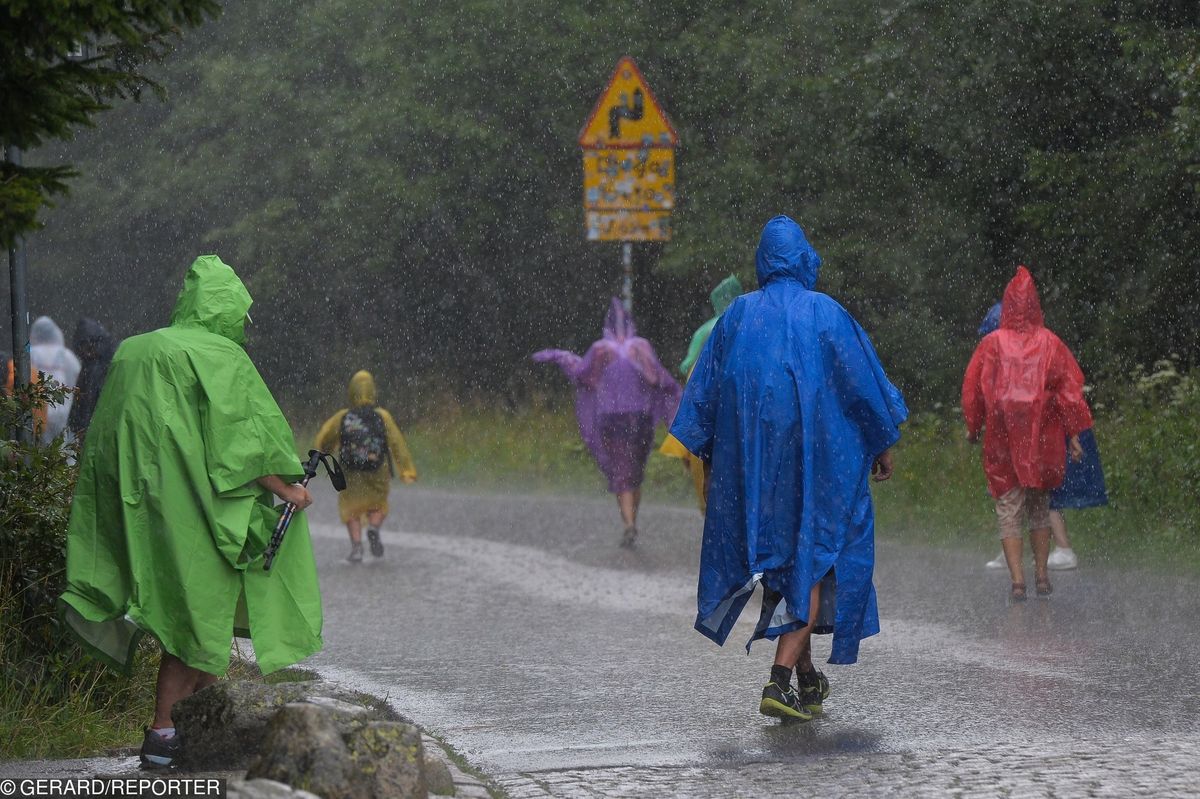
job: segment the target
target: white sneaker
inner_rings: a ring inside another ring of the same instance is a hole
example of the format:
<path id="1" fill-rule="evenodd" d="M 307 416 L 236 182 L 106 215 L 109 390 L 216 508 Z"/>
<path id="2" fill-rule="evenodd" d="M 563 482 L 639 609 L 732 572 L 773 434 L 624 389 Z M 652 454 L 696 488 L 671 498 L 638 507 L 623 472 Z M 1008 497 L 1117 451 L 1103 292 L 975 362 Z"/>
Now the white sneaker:
<path id="1" fill-rule="evenodd" d="M 1077 568 L 1077 557 L 1071 548 L 1055 548 L 1048 557 L 1047 568 L 1055 570 L 1069 570 Z"/>
<path id="2" fill-rule="evenodd" d="M 1000 555 L 986 564 L 986 568 L 995 570 L 1008 569 L 1007 561 L 1003 552 Z"/>

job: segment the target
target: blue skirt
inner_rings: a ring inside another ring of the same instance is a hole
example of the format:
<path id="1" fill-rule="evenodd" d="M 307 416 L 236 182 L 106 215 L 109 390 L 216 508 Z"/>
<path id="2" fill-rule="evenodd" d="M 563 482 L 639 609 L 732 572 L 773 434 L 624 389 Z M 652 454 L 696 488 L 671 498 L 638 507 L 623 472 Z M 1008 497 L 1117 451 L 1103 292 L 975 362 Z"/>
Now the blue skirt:
<path id="1" fill-rule="evenodd" d="M 1070 509 L 1079 509 L 1103 506 L 1108 504 L 1105 482 L 1097 443 L 1092 429 L 1088 429 L 1078 435 L 1083 449 L 1083 459 L 1078 462 L 1072 461 L 1068 455 L 1064 480 L 1061 486 L 1052 492 L 1050 498 L 1050 507 L 1055 510 Z"/>

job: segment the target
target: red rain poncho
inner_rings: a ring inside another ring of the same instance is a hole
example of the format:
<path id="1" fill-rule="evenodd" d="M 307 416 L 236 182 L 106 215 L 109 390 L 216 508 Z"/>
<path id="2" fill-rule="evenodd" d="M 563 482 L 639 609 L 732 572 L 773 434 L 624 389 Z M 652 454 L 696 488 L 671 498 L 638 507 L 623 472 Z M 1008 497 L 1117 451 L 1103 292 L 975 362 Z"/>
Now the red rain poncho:
<path id="1" fill-rule="evenodd" d="M 1084 375 L 1067 346 L 1043 324 L 1043 316 L 1033 278 L 1023 265 L 1004 291 L 1000 328 L 980 341 L 968 366 L 962 388 L 962 405 L 968 431 L 974 437 L 985 428 L 982 459 L 991 494 L 997 498 L 1017 487 L 1049 490 L 1062 484 L 1066 454 L 1065 438 L 1092 427 L 1091 412 L 1083 395 Z"/>

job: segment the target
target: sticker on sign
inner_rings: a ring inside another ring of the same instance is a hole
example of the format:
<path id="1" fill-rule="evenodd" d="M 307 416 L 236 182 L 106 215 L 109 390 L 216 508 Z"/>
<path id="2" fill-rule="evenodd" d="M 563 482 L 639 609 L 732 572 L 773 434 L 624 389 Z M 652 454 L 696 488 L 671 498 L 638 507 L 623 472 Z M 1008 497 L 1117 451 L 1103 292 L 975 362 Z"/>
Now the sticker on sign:
<path id="1" fill-rule="evenodd" d="M 667 149 L 628 150 L 614 149 L 596 149 L 583 151 L 584 181 L 584 206 L 586 210 L 673 210 L 675 203 L 674 151 Z"/>
<path id="2" fill-rule="evenodd" d="M 616 210 L 612 211 L 587 211 L 584 215 L 588 241 L 669 241 L 671 237 L 671 217 L 669 211 L 641 211 Z"/>

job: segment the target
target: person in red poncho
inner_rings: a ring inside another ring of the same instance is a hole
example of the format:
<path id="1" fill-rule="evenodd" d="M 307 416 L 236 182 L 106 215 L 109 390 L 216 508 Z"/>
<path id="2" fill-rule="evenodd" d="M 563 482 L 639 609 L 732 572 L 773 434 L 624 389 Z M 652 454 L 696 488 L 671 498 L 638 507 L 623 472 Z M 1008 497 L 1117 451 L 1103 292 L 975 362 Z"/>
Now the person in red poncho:
<path id="1" fill-rule="evenodd" d="M 1092 415 L 1083 394 L 1084 376 L 1069 348 L 1045 325 L 1033 277 L 1024 266 L 1020 266 L 1004 292 L 1000 328 L 981 339 L 967 367 L 962 389 L 962 405 L 970 442 L 975 443 L 984 430 L 982 461 L 991 495 L 995 498 L 1002 545 L 1012 581 L 1011 598 L 1024 600 L 1026 590 L 1022 562 L 1022 522 L 1027 520 L 1035 562 L 1035 579 L 1038 596 L 1052 593 L 1047 567 L 1051 533 L 1048 502 L 1050 491 L 1063 483 L 1068 445 L 1074 461 L 1083 456 L 1078 434 L 1092 426 Z"/>

